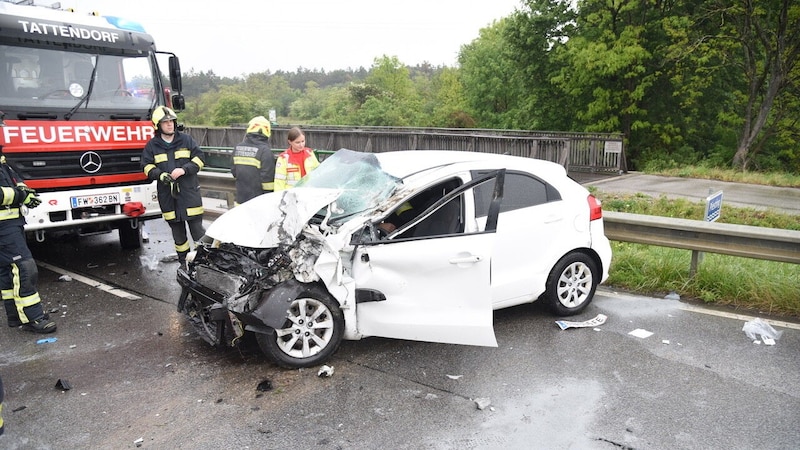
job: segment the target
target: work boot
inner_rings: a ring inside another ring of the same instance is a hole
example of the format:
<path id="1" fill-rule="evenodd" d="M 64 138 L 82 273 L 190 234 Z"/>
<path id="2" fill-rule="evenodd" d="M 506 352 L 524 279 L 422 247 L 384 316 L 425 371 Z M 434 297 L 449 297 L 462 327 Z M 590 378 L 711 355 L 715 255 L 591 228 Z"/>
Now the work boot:
<path id="1" fill-rule="evenodd" d="M 51 321 L 43 316 L 38 319 L 21 325 L 23 330 L 42 334 L 55 332 L 57 328 L 55 322 Z"/>
<path id="2" fill-rule="evenodd" d="M 14 328 L 21 327 L 19 326 L 23 325 L 22 321 L 17 317 L 8 317 L 7 321 L 9 327 Z M 44 313 L 43 318 L 43 319 L 47 320 L 51 319 L 48 313 Z"/>

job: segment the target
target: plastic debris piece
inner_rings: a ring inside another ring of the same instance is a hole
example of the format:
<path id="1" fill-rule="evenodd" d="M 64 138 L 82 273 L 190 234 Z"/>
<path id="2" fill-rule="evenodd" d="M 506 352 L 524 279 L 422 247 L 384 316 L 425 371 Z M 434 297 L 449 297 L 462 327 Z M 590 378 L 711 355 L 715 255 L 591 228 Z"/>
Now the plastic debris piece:
<path id="1" fill-rule="evenodd" d="M 143 438 L 139 438 L 134 441 L 134 445 L 137 447 L 141 447 L 143 444 L 144 440 Z"/>
<path id="2" fill-rule="evenodd" d="M 483 410 L 490 406 L 491 402 L 489 398 L 477 398 L 474 400 L 476 405 L 477 409 L 482 410 Z"/>
<path id="3" fill-rule="evenodd" d="M 761 339 L 765 345 L 775 345 L 775 340 L 771 338 L 765 337 Z"/>
<path id="4" fill-rule="evenodd" d="M 555 323 L 563 330 L 574 327 L 578 328 L 585 327 L 595 327 L 604 324 L 607 319 L 607 316 L 603 314 L 598 314 L 595 318 L 580 322 L 569 321 L 559 320 Z"/>
<path id="5" fill-rule="evenodd" d="M 152 271 L 158 270 L 159 261 L 156 255 L 149 257 L 145 255 L 139 256 L 142 266 Z"/>
<path id="6" fill-rule="evenodd" d="M 319 369 L 318 373 L 318 377 L 328 377 L 332 376 L 334 372 L 334 368 L 332 366 L 324 365 Z"/>
<path id="7" fill-rule="evenodd" d="M 256 390 L 262 392 L 264 392 L 269 391 L 273 389 L 273 386 L 271 380 L 267 379 L 265 379 L 258 384 Z"/>
<path id="8" fill-rule="evenodd" d="M 642 329 L 636 329 L 628 333 L 630 335 L 641 338 L 647 338 L 653 335 L 655 333 Z"/>
<path id="9" fill-rule="evenodd" d="M 670 343 L 670 341 L 668 340 L 662 340 L 662 344 L 669 345 Z"/>
<path id="10" fill-rule="evenodd" d="M 665 299 L 672 300 L 680 300 L 680 295 L 673 291 L 672 291 L 664 297 Z"/>
<path id="11" fill-rule="evenodd" d="M 98 268 L 99 266 L 96 264 L 92 263 L 88 263 L 86 267 L 90 269 Z"/>
<path id="12" fill-rule="evenodd" d="M 174 254 L 167 255 L 161 258 L 161 262 L 167 263 L 168 262 L 173 262 L 178 261 L 178 257 L 177 253 L 172 253 Z"/>
<path id="13" fill-rule="evenodd" d="M 37 344 L 53 343 L 57 341 L 57 338 L 53 337 L 48 337 L 50 338 L 44 338 L 37 340 Z"/>
<path id="14" fill-rule="evenodd" d="M 64 274 L 59 277 L 58 280 L 64 282 L 69 282 L 73 280 L 71 276 Z"/>
<path id="15" fill-rule="evenodd" d="M 753 340 L 761 338 L 761 340 L 770 339 L 775 340 L 779 339 L 782 334 L 782 331 L 777 331 L 768 323 L 759 318 L 756 318 L 745 323 L 742 329 L 748 338 Z M 769 345 L 775 345 L 774 344 L 767 344 Z"/>
<path id="16" fill-rule="evenodd" d="M 71 389 L 71 386 L 69 382 L 65 379 L 58 379 L 56 385 L 55 383 L 55 388 L 61 390 L 66 391 Z"/>
<path id="17" fill-rule="evenodd" d="M 449 375 L 448 373 L 447 377 L 453 380 L 457 380 L 464 376 L 462 375 Z"/>

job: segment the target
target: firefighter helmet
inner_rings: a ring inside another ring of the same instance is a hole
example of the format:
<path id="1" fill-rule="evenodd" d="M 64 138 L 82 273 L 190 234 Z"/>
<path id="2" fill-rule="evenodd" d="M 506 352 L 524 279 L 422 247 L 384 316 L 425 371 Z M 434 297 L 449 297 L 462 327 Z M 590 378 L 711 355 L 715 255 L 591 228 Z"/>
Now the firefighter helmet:
<path id="1" fill-rule="evenodd" d="M 166 120 L 177 120 L 177 116 L 175 112 L 171 108 L 164 106 L 159 106 L 152 114 L 152 119 L 153 125 L 156 130 L 159 130 L 159 124 Z"/>
<path id="2" fill-rule="evenodd" d="M 267 137 L 270 137 L 271 133 L 271 126 L 269 121 L 263 116 L 257 116 L 250 120 L 248 124 L 247 133 L 261 133 Z"/>

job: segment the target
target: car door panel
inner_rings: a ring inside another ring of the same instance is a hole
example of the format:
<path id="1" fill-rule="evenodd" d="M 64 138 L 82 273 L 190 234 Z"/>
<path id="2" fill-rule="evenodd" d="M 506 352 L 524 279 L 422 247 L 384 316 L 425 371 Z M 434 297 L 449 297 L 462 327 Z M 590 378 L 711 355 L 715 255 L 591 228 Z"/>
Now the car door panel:
<path id="1" fill-rule="evenodd" d="M 363 335 L 423 341 L 471 345 L 497 346 L 494 334 L 489 275 L 494 233 L 475 234 L 400 241 L 363 247 L 357 252 L 353 268 L 353 273 L 357 289 L 371 289 L 383 293 L 386 300 L 357 304 L 358 331 Z"/>

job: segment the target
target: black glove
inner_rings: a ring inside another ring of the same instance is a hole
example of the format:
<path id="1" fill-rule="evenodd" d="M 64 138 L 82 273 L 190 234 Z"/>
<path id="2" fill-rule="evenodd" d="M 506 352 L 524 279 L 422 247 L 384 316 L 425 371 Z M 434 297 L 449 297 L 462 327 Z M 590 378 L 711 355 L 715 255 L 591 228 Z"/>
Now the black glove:
<path id="1" fill-rule="evenodd" d="M 24 185 L 18 185 L 16 188 L 14 204 L 19 205 L 24 205 L 30 208 L 35 208 L 41 204 L 40 198 L 36 196 L 36 191 Z"/>
<path id="2" fill-rule="evenodd" d="M 170 186 L 173 182 L 174 181 L 170 174 L 166 172 L 162 172 L 159 176 L 159 181 L 163 184 L 167 186 Z"/>
<path id="3" fill-rule="evenodd" d="M 177 199 L 179 197 L 180 193 L 180 185 L 178 180 L 173 180 L 170 184 L 170 193 L 172 197 Z"/>

